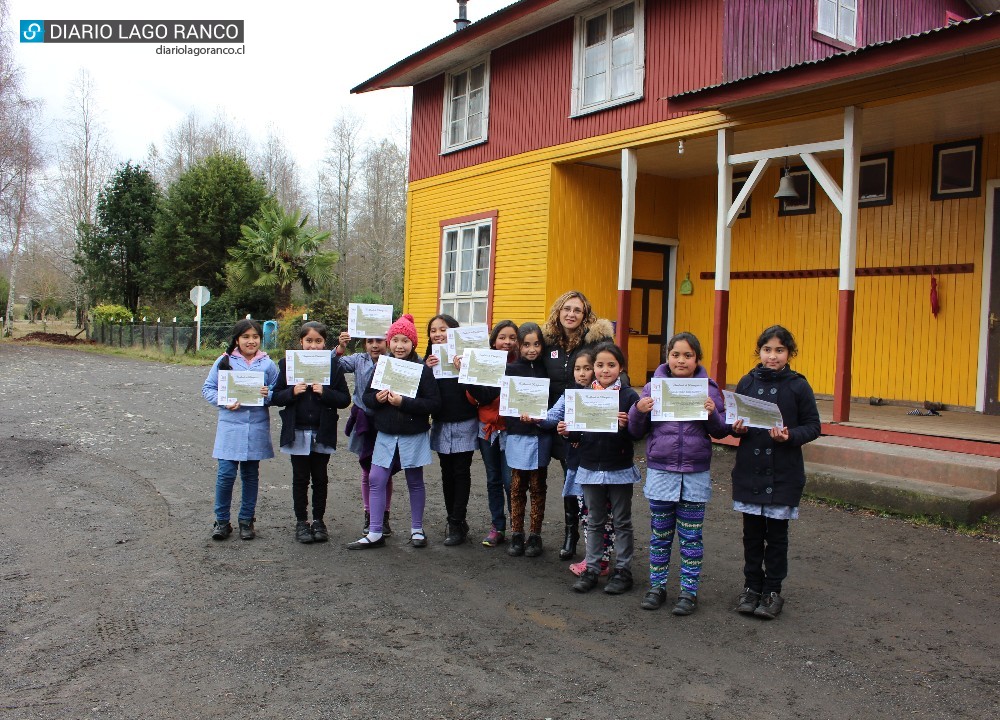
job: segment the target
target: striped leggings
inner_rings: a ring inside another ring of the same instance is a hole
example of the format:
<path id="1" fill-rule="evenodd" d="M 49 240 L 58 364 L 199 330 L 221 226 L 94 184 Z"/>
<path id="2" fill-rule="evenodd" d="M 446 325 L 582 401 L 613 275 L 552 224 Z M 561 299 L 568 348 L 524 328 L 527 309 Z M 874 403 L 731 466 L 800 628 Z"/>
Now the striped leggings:
<path id="1" fill-rule="evenodd" d="M 650 587 L 665 587 L 668 578 L 670 557 L 675 528 L 678 534 L 681 565 L 680 574 L 680 589 L 697 596 L 703 555 L 702 533 L 706 504 L 684 501 L 677 502 L 649 500 L 652 536 L 650 543 Z"/>

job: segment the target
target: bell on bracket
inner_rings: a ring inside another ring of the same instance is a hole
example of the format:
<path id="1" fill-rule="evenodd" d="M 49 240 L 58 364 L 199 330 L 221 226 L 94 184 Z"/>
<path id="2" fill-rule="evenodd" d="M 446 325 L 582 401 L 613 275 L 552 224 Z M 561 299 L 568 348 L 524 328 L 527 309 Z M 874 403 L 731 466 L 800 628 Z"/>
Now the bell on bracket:
<path id="1" fill-rule="evenodd" d="M 785 164 L 784 175 L 780 178 L 778 190 L 773 198 L 780 199 L 798 199 L 799 195 L 794 186 L 794 182 L 790 174 L 786 157 Z"/>

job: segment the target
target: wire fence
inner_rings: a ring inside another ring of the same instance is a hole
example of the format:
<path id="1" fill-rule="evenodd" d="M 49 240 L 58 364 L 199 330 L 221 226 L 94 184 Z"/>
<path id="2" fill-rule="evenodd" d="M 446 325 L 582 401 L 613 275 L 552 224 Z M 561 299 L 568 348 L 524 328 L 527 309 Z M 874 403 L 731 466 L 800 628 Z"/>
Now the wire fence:
<path id="1" fill-rule="evenodd" d="M 103 345 L 124 348 L 140 348 L 174 354 L 195 352 L 196 338 L 196 327 L 171 323 L 87 323 L 87 338 Z M 232 324 L 201 324 L 201 349 L 217 349 L 221 352 L 225 350 L 231 338 Z"/>

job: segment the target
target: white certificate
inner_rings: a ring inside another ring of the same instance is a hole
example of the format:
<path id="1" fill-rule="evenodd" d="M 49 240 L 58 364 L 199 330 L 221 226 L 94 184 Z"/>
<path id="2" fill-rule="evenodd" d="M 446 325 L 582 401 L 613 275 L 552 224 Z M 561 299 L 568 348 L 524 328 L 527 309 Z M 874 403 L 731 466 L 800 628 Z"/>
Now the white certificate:
<path id="1" fill-rule="evenodd" d="M 619 390 L 566 390 L 565 395 L 565 422 L 569 431 L 601 432 L 612 433 L 618 432 Z"/>
<path id="2" fill-rule="evenodd" d="M 725 402 L 726 420 L 727 424 L 733 424 L 739 419 L 743 420 L 745 426 L 765 429 L 784 427 L 783 420 L 779 407 L 773 403 L 723 390 Z"/>
<path id="3" fill-rule="evenodd" d="M 532 418 L 544 419 L 547 415 L 550 379 L 546 378 L 503 376 L 501 380 L 500 390 L 499 415 L 503 416 L 520 417 L 523 413 Z"/>
<path id="4" fill-rule="evenodd" d="M 447 329 L 447 343 L 449 355 L 453 357 L 462 356 L 466 348 L 474 348 L 489 349 L 489 328 L 484 325 L 453 328 Z"/>
<path id="5" fill-rule="evenodd" d="M 506 369 L 508 353 L 504 350 L 496 350 L 472 348 L 466 348 L 463 353 L 459 379 L 459 383 L 494 387 L 501 388 L 501 380 Z"/>
<path id="6" fill-rule="evenodd" d="M 651 421 L 675 421 L 708 420 L 708 414 L 704 407 L 708 397 L 708 378 L 652 378 L 650 389 L 654 404 L 651 414 Z"/>
<path id="7" fill-rule="evenodd" d="M 447 344 L 432 344 L 432 354 L 438 357 L 439 362 L 432 368 L 435 379 L 457 378 L 459 374 L 452 361 L 452 357 L 447 350 Z"/>
<path id="8" fill-rule="evenodd" d="M 217 395 L 217 405 L 227 406 L 237 401 L 243 406 L 254 406 L 263 407 L 265 398 L 260 394 L 260 390 L 265 384 L 265 373 L 257 371 L 234 371 L 220 370 L 218 374 Z"/>
<path id="9" fill-rule="evenodd" d="M 286 381 L 289 386 L 300 383 L 329 385 L 331 381 L 331 350 L 288 350 L 286 354 Z"/>
<path id="10" fill-rule="evenodd" d="M 393 306 L 389 305 L 350 303 L 348 309 L 348 333 L 353 338 L 365 338 L 369 337 L 387 339 L 386 334 L 392 323 Z"/>
<path id="11" fill-rule="evenodd" d="M 388 390 L 404 396 L 412 398 L 416 397 L 424 365 L 399 359 L 388 355 L 381 355 L 375 368 L 370 387 L 379 390 Z"/>

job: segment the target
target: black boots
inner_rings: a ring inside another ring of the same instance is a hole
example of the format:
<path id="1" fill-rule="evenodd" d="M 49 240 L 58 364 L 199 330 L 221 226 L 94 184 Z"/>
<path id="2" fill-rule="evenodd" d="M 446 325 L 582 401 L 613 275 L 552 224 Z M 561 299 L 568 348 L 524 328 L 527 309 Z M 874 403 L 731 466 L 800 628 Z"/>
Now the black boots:
<path id="1" fill-rule="evenodd" d="M 579 539 L 579 505 L 576 496 L 567 496 L 563 498 L 564 502 L 565 522 L 565 534 L 563 544 L 559 551 L 559 558 L 565 560 L 574 557 Z"/>
<path id="2" fill-rule="evenodd" d="M 453 546 L 461 544 L 465 542 L 468 534 L 468 526 L 465 521 L 457 522 L 453 522 L 449 521 L 447 527 L 447 534 L 443 544 L 446 546 Z"/>

